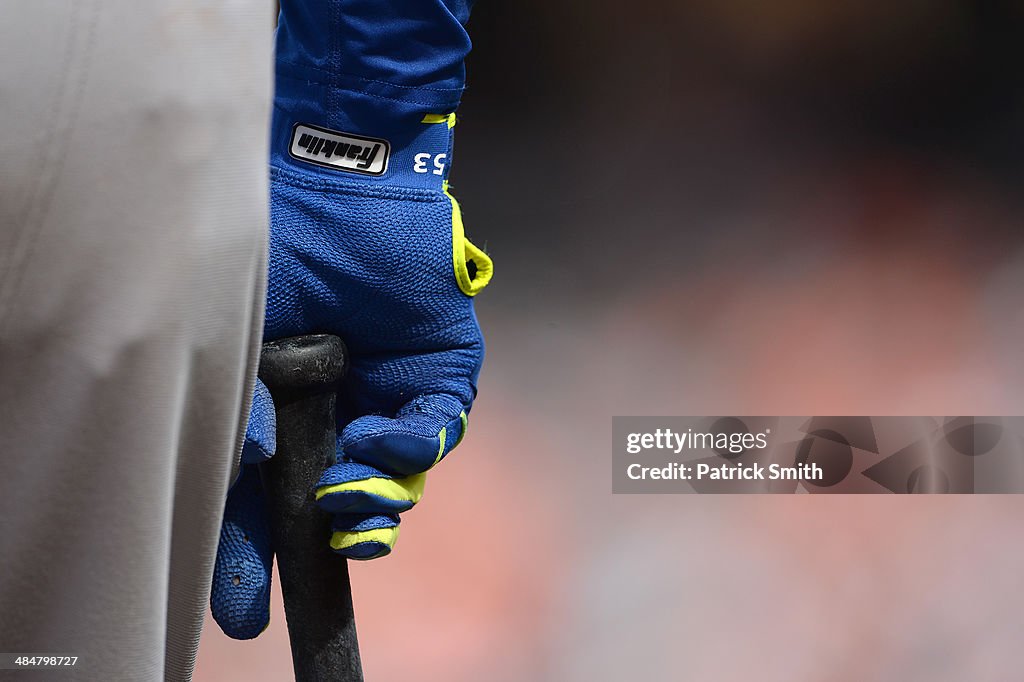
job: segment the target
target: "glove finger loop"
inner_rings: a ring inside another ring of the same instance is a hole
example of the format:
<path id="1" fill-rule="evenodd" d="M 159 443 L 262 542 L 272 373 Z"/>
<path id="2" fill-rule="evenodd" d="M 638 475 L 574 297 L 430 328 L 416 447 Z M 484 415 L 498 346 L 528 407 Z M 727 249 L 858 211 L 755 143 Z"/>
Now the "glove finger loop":
<path id="1" fill-rule="evenodd" d="M 460 290 L 468 296 L 474 296 L 486 287 L 493 275 L 493 261 L 485 252 L 470 242 L 466 236 L 460 205 L 453 195 L 446 188 L 445 193 L 448 197 L 452 206 L 452 249 L 453 265 L 456 278 Z"/>

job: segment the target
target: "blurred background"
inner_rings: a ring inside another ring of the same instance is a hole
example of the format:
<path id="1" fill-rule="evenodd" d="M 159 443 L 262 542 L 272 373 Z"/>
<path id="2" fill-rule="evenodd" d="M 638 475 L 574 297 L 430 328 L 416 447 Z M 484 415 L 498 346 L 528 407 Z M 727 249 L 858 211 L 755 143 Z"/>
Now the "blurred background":
<path id="1" fill-rule="evenodd" d="M 351 569 L 366 679 L 464 682 L 670 680 L 816 681 L 1017 679 L 1024 622 L 1024 552 L 1017 541 L 1024 505 L 1020 497 L 759 497 L 615 496 L 611 495 L 611 416 L 693 414 L 1020 414 L 1024 391 L 1024 311 L 1024 2 L 666 0 L 631 5 L 603 0 L 480 0 L 469 26 L 474 41 L 452 179 L 471 237 L 496 259 L 496 277 L 476 306 L 488 340 L 488 355 L 468 437 L 454 456 L 432 473 L 422 505 L 405 516 L 395 554 Z M 252 643 L 232 642 L 209 621 L 203 637 L 195 680 L 288 680 L 292 670 L 279 594 L 270 630 Z"/>

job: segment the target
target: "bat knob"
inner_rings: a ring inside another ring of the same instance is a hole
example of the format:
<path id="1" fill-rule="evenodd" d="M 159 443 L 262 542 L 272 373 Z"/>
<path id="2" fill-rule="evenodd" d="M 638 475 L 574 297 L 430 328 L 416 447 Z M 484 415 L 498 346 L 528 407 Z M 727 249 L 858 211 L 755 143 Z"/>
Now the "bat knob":
<path id="1" fill-rule="evenodd" d="M 319 393 L 336 391 L 345 373 L 347 365 L 347 349 L 339 337 L 327 334 L 315 334 L 268 341 L 263 344 L 258 373 L 259 377 L 272 391 L 285 392 Z"/>

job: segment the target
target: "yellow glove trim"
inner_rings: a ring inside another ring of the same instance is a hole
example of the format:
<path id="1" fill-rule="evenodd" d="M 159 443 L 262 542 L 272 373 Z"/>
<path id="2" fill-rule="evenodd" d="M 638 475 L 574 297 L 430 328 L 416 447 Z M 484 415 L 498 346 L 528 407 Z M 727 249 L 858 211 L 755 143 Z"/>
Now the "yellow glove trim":
<path id="1" fill-rule="evenodd" d="M 439 437 L 440 443 L 438 453 L 433 464 L 430 466 L 435 466 L 441 459 L 444 453 L 444 449 L 446 441 L 447 433 L 446 427 L 443 427 L 439 433 Z"/>
<path id="2" fill-rule="evenodd" d="M 468 296 L 474 296 L 487 286 L 493 276 L 493 263 L 490 257 L 466 238 L 460 205 L 446 187 L 444 191 L 452 203 L 453 249 L 453 265 L 456 277 L 460 290 Z M 470 259 L 476 266 L 476 272 L 474 277 L 470 278 L 467 263 Z"/>
<path id="3" fill-rule="evenodd" d="M 438 453 L 432 466 L 435 466 L 440 461 L 444 454 L 447 437 L 447 428 L 443 427 L 439 434 L 440 443 Z M 465 411 L 461 411 L 459 416 L 461 421 L 461 428 L 459 436 L 452 448 L 454 450 L 461 442 L 465 435 L 468 425 L 468 418 Z"/>
<path id="4" fill-rule="evenodd" d="M 465 411 L 462 411 L 460 414 L 461 424 L 462 428 L 458 439 L 453 449 L 459 445 L 462 441 L 466 435 L 468 428 L 468 417 Z"/>
<path id="5" fill-rule="evenodd" d="M 343 492 L 363 492 L 376 495 L 388 499 L 398 501 L 406 501 L 415 504 L 422 498 L 426 476 L 424 472 L 401 478 L 391 479 L 376 477 L 321 487 L 316 490 L 315 499 L 319 500 L 326 495 Z"/>
<path id="6" fill-rule="evenodd" d="M 335 550 L 342 550 L 366 542 L 378 542 L 389 547 L 393 547 L 399 535 L 399 527 L 383 528 L 357 532 L 345 531 L 334 531 L 330 540 L 330 547 Z"/>
<path id="7" fill-rule="evenodd" d="M 449 129 L 453 128 L 456 124 L 456 116 L 454 112 L 447 114 L 426 114 L 421 122 L 425 124 L 436 124 L 447 123 Z"/>

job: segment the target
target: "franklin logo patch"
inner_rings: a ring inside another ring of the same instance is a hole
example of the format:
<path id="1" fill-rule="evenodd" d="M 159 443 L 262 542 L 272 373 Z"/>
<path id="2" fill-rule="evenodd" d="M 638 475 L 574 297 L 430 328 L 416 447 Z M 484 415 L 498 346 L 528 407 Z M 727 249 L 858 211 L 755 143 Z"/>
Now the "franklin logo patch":
<path id="1" fill-rule="evenodd" d="M 389 144 L 386 140 L 366 137 L 330 130 L 304 124 L 296 124 L 293 129 L 289 152 L 292 157 L 304 161 L 318 165 L 344 171 L 369 175 L 381 175 L 386 171 L 390 148 Z"/>

